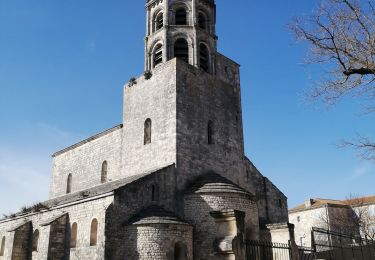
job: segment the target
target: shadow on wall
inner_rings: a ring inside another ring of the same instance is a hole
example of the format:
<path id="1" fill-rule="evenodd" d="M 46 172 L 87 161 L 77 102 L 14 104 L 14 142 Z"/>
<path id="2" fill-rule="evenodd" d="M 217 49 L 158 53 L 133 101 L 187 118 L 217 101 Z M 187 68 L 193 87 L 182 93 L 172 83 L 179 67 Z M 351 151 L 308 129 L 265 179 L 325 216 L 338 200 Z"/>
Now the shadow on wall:
<path id="1" fill-rule="evenodd" d="M 194 226 L 194 259 L 202 258 L 207 259 L 217 259 L 222 255 L 232 254 L 240 259 L 244 258 L 245 240 L 252 240 L 259 239 L 259 224 L 257 207 L 252 195 L 241 188 L 232 182 L 221 176 L 214 173 L 207 173 L 196 179 L 185 192 L 184 205 L 185 219 Z M 216 256 L 212 256 L 212 252 L 216 252 Z"/>

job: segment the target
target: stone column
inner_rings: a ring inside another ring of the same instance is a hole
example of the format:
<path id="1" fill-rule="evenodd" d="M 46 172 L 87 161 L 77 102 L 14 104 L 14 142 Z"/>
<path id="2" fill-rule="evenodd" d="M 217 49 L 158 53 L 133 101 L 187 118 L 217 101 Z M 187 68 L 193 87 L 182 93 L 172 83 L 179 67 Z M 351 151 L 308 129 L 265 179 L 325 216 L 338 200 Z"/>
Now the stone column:
<path id="1" fill-rule="evenodd" d="M 267 225 L 268 230 L 269 229 L 271 237 L 271 242 L 274 243 L 279 243 L 288 244 L 291 248 L 292 259 L 298 259 L 298 249 L 297 245 L 295 241 L 294 230 L 294 225 L 290 223 L 277 223 L 275 224 L 271 224 Z"/>
<path id="2" fill-rule="evenodd" d="M 214 242 L 215 259 L 222 260 L 240 260 L 245 259 L 246 250 L 244 238 L 245 237 L 244 230 L 244 223 L 245 213 L 241 211 L 233 210 L 224 210 L 220 211 L 214 211 L 209 213 L 214 218 L 217 225 L 217 237 Z"/>

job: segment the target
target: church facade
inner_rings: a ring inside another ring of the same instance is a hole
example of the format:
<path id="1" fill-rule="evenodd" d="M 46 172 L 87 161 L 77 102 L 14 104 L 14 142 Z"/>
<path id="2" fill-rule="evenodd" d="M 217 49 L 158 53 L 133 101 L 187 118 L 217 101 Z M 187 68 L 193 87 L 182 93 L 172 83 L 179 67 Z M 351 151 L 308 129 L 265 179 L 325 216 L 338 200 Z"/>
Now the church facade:
<path id="1" fill-rule="evenodd" d="M 145 43 L 145 73 L 139 77 L 131 79 L 124 87 L 123 123 L 53 154 L 53 172 L 48 200 L 0 221 L 0 260 L 53 259 L 137 259 L 162 260 L 183 259 L 187 260 L 230 259 L 246 259 L 245 240 L 262 240 L 287 242 L 291 233 L 288 217 L 287 198 L 271 181 L 262 175 L 244 154 L 240 77 L 239 65 L 217 51 L 216 20 L 216 6 L 214 0 L 150 0 L 146 2 L 147 24 Z"/>

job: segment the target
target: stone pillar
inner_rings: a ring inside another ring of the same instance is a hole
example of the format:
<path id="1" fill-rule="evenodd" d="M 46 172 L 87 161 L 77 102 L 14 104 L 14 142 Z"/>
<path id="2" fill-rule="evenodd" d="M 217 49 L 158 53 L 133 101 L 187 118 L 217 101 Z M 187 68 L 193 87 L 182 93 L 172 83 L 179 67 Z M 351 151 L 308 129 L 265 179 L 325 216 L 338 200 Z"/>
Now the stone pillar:
<path id="1" fill-rule="evenodd" d="M 32 242 L 32 234 L 33 230 L 32 223 L 29 221 L 19 226 L 12 230 L 10 230 L 10 232 L 14 232 L 14 239 L 12 251 L 12 255 L 11 260 L 27 260 L 31 259 L 32 255 L 32 250 L 31 246 Z"/>
<path id="2" fill-rule="evenodd" d="M 246 249 L 244 238 L 245 238 L 244 225 L 245 213 L 241 211 L 233 210 L 223 210 L 219 211 L 214 211 L 209 214 L 214 218 L 217 225 L 217 232 L 215 242 L 214 240 L 215 259 L 222 260 L 236 260 L 245 259 Z"/>
<path id="3" fill-rule="evenodd" d="M 292 259 L 298 259 L 298 249 L 297 245 L 295 241 L 294 230 L 294 224 L 288 223 L 277 223 L 275 224 L 271 224 L 267 225 L 268 230 L 269 228 L 272 243 L 279 243 L 288 244 L 291 248 Z"/>
<path id="4" fill-rule="evenodd" d="M 66 259 L 67 253 L 68 255 L 67 248 L 68 248 L 67 243 L 68 214 L 66 214 L 54 220 L 50 223 L 49 222 L 50 228 L 50 232 L 48 250 L 48 260 L 62 260 Z"/>

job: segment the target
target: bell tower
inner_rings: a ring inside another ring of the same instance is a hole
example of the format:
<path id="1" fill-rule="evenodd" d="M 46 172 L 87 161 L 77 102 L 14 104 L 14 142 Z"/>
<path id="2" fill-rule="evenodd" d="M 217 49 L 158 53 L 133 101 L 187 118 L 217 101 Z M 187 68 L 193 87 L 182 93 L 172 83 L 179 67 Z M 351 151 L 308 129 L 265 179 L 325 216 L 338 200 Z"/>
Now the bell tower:
<path id="1" fill-rule="evenodd" d="M 174 164 L 178 170 L 177 181 L 179 188 L 183 189 L 184 185 L 201 174 L 212 171 L 239 183 L 239 176 L 244 176 L 244 162 L 240 75 L 240 65 L 217 51 L 216 20 L 216 6 L 214 0 L 149 0 L 146 4 L 147 17 L 146 21 L 145 54 L 145 73 L 137 78 L 133 78 L 124 88 L 123 138 L 122 139 L 122 175 L 126 176 L 139 174 Z"/>
<path id="2" fill-rule="evenodd" d="M 174 58 L 178 58 L 186 62 L 211 74 L 215 74 L 216 70 L 216 57 L 217 47 L 216 24 L 216 6 L 214 0 L 148 0 L 146 5 L 147 17 L 146 21 L 145 54 L 145 70 L 150 71 L 159 65 L 164 63 Z"/>

